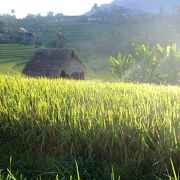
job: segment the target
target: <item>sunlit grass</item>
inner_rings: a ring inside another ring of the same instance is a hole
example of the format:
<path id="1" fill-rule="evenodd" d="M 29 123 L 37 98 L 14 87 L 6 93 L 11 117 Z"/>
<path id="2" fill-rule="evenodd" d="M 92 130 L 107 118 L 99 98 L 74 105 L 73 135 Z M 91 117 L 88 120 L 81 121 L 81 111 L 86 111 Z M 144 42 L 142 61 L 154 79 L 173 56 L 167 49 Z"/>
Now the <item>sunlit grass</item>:
<path id="1" fill-rule="evenodd" d="M 49 156 L 60 157 L 64 160 L 71 158 L 77 159 L 80 157 L 110 164 L 110 172 L 113 163 L 113 171 L 117 177 L 125 176 L 131 177 L 136 170 L 131 168 L 137 168 L 137 171 L 141 170 L 143 174 L 148 174 L 159 176 L 163 176 L 166 172 L 166 166 L 170 171 L 172 168 L 169 159 L 171 158 L 176 172 L 178 172 L 180 158 L 179 154 L 180 150 L 180 87 L 176 86 L 159 86 L 144 84 L 106 83 L 99 81 L 52 80 L 46 79 L 31 79 L 18 76 L 0 76 L 0 140 L 5 143 L 8 142 L 18 146 L 27 145 L 28 149 L 38 152 L 44 153 Z M 128 174 L 125 175 L 118 167 L 123 166 L 127 168 Z"/>
<path id="2" fill-rule="evenodd" d="M 25 64 L 29 61 L 33 54 L 35 50 L 35 47 L 31 46 L 27 46 L 15 44 L 0 44 L 0 74 L 16 74 L 22 72 L 23 69 Z"/>

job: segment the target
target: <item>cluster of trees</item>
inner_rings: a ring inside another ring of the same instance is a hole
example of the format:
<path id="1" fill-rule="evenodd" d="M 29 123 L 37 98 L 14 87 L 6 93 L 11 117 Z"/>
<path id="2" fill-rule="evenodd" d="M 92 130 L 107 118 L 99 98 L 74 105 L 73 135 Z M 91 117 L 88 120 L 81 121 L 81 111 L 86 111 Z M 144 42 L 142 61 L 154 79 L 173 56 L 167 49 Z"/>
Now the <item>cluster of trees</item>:
<path id="1" fill-rule="evenodd" d="M 110 6 L 112 7 L 98 7 L 97 4 L 93 4 L 95 5 L 92 8 L 90 17 L 100 18 L 99 19 L 99 20 L 104 21 L 110 20 L 113 21 L 123 21 L 126 17 L 127 16 L 129 17 L 133 15 L 134 13 L 135 15 L 135 11 L 134 10 L 126 9 L 122 7 L 115 5 Z"/>
<path id="2" fill-rule="evenodd" d="M 15 39 L 13 35 L 13 31 L 12 26 L 14 25 L 16 17 L 13 15 L 5 14 L 7 15 L 0 16 L 0 43 L 8 43 L 14 40 Z"/>
<path id="3" fill-rule="evenodd" d="M 42 45 L 43 41 L 42 32 L 47 32 L 51 35 L 51 32 L 49 32 L 49 26 L 47 26 L 48 23 L 54 25 L 55 27 L 58 23 L 58 19 L 60 20 L 63 15 L 61 13 L 54 15 L 53 12 L 48 12 L 46 17 L 45 15 L 44 17 L 39 14 L 38 15 L 28 14 L 25 18 L 21 19 L 17 19 L 15 15 L 14 16 L 15 12 L 14 9 L 11 14 L 6 14 L 0 15 L 0 43 L 4 44 L 13 43 L 21 44 L 26 45 Z M 53 30 L 54 35 L 49 41 L 46 45 L 53 47 L 64 47 L 69 39 L 69 34 L 64 31 L 56 26 Z M 46 27 L 43 26 L 46 25 Z M 54 29 L 57 28 L 57 30 Z"/>
<path id="4" fill-rule="evenodd" d="M 88 40 L 85 45 L 91 43 L 89 46 L 92 44 L 92 49 L 101 53 L 109 54 L 113 51 L 117 52 L 119 48 L 118 42 L 122 40 L 122 33 L 124 25 L 130 25 L 133 27 L 126 27 L 129 29 L 126 29 L 128 36 L 132 34 L 133 37 L 135 32 L 129 33 L 133 29 L 134 32 L 139 27 L 138 23 L 144 24 L 147 22 L 152 25 L 152 30 L 158 27 L 153 27 L 153 23 L 157 21 L 160 23 L 164 21 L 172 23 L 173 22 L 178 23 L 180 18 L 178 17 L 170 16 L 163 19 L 159 19 L 163 13 L 163 9 L 161 9 L 161 13 L 152 15 L 145 14 L 128 9 L 123 8 L 117 5 L 113 5 L 109 8 L 105 6 L 103 7 L 98 7 L 96 3 L 91 10 L 91 15 L 87 15 L 87 17 L 94 17 L 94 19 L 101 20 L 101 23 L 94 22 L 94 28 L 99 25 L 99 32 L 95 31 L 91 32 L 87 32 L 87 34 L 92 34 L 92 36 L 85 35 Z M 65 31 L 76 34 L 67 28 L 71 27 L 66 26 L 68 23 L 72 25 L 77 23 L 79 25 L 79 21 L 82 18 L 64 16 L 62 13 L 55 14 L 51 11 L 45 16 L 29 14 L 23 19 L 17 19 L 13 10 L 11 13 L 12 14 L 0 15 L 0 43 L 24 43 L 23 34 L 18 32 L 18 28 L 23 27 L 30 32 L 35 34 L 35 44 L 44 45 L 56 46 L 56 45 L 60 47 L 67 43 L 67 39 L 69 39 Z M 84 36 L 86 32 L 82 31 L 90 24 L 90 26 L 92 22 L 88 23 L 86 22 L 81 30 L 78 29 L 78 32 L 75 32 L 80 36 Z M 65 34 L 59 36 L 56 31 L 59 31 L 59 27 L 64 29 L 63 33 Z M 102 28 L 101 24 L 106 23 L 107 20 L 110 24 L 103 27 Z M 108 26 L 112 26 L 111 30 L 107 30 Z M 120 26 L 115 29 L 114 27 L 118 25 Z M 80 39 L 79 37 L 75 39 L 78 41 Z M 85 41 L 83 37 L 83 45 Z M 61 39 L 61 43 L 59 43 L 59 39 Z M 85 20 L 83 18 L 82 24 Z M 162 30 L 165 28 L 163 26 Z M 143 34 L 144 29 L 142 29 Z M 85 19 L 88 21 L 88 18 Z M 94 36 L 95 38 L 90 37 Z"/>
<path id="5" fill-rule="evenodd" d="M 0 16 L 0 43 L 15 43 L 27 45 L 33 44 L 37 44 L 38 42 L 38 38 L 35 36 L 36 35 L 27 31 L 23 28 L 24 29 L 24 33 L 23 31 L 20 31 L 19 27 L 17 25 L 17 20 L 15 16 L 16 15 L 12 15 L 6 14 L 7 15 Z M 32 38 L 29 38 L 30 37 Z"/>
<path id="6" fill-rule="evenodd" d="M 160 17 L 167 16 L 166 10 L 164 6 L 161 6 L 158 13 L 149 13 L 132 9 L 126 8 L 124 8 L 116 4 L 106 5 L 98 7 L 99 6 L 95 3 L 90 12 L 90 17 L 94 17 L 100 20 L 104 21 L 108 21 L 108 20 L 112 21 L 116 21 L 121 22 L 125 20 L 143 19 L 146 18 L 155 18 Z M 179 16 L 180 14 L 180 6 L 177 5 L 171 15 L 174 16 Z"/>
<path id="7" fill-rule="evenodd" d="M 180 50 L 177 49 L 176 44 L 165 46 L 167 47 L 163 47 L 159 44 L 154 45 L 156 46 L 151 47 L 148 45 L 143 44 L 139 45 L 137 45 L 133 44 L 132 49 L 132 53 L 127 55 L 122 55 L 121 51 L 116 58 L 115 58 L 111 56 L 108 58 L 112 68 L 112 72 L 115 77 L 123 81 L 136 82 L 164 84 L 176 84 L 180 85 Z"/>

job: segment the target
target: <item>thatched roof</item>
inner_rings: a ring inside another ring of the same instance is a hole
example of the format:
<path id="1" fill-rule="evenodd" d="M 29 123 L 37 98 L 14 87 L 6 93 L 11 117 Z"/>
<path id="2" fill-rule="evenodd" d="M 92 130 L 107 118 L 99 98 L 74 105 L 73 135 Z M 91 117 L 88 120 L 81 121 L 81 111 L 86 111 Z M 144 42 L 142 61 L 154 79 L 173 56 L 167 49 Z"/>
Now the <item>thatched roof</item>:
<path id="1" fill-rule="evenodd" d="M 79 63 L 82 65 L 81 71 L 86 74 L 87 70 L 81 59 L 79 57 L 74 49 L 68 48 L 46 48 L 44 49 L 40 49 L 36 50 L 32 58 L 26 65 L 23 71 L 24 74 L 31 76 L 40 76 L 55 77 L 59 77 L 59 73 L 60 69 L 64 69 L 62 68 L 67 65 L 69 60 L 72 58 L 73 58 Z"/>

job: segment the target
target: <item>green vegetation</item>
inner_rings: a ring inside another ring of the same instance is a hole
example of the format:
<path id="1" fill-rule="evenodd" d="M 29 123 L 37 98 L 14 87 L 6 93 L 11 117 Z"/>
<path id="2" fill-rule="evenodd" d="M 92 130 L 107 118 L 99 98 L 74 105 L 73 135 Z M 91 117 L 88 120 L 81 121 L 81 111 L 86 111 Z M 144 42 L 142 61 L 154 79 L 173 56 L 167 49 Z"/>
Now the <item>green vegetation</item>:
<path id="1" fill-rule="evenodd" d="M 2 176 L 5 175 L 7 167 L 17 180 L 22 177 L 47 179 L 54 178 L 58 175 L 59 179 L 66 178 L 78 179 L 78 175 L 81 179 L 118 179 L 119 175 L 123 179 L 142 179 L 169 178 L 178 178 L 180 157 L 179 155 L 180 149 L 180 88 L 175 86 L 159 86 L 143 84 L 107 83 L 103 83 L 100 81 L 81 81 L 65 80 L 31 79 L 18 76 L 0 76 L 0 155 L 0 167 Z M 13 160 L 9 163 L 9 157 Z M 12 169 L 8 168 L 11 163 Z"/>
<path id="2" fill-rule="evenodd" d="M 57 35 L 56 39 L 52 40 L 49 44 L 48 46 L 54 48 L 62 48 L 66 47 L 67 43 L 69 39 L 69 34 L 65 32 L 61 29 L 58 29 L 56 32 L 56 37 Z"/>
<path id="3" fill-rule="evenodd" d="M 47 16 L 33 15 L 29 15 L 23 19 L 17 19 L 8 15 L 0 16 L 0 38 L 4 37 L 3 34 L 10 33 L 6 38 L 9 38 L 7 42 L 18 42 L 20 37 L 18 36 L 23 36 L 23 33 L 17 34 L 19 27 L 23 27 L 29 32 L 35 35 L 37 41 L 44 46 L 48 46 L 50 42 L 61 47 L 63 41 L 66 42 L 67 47 L 75 48 L 82 58 L 88 69 L 88 74 L 87 79 L 95 79 L 110 80 L 114 79 L 110 72 L 110 66 L 107 61 L 108 56 L 116 56 L 120 50 L 124 54 L 130 54 L 132 49 L 130 47 L 133 42 L 140 44 L 144 43 L 150 46 L 154 46 L 157 42 L 164 47 L 175 42 L 178 49 L 180 46 L 180 36 L 179 31 L 180 27 L 179 24 L 180 16 L 169 16 L 165 17 L 157 14 L 152 15 L 144 14 L 136 14 L 136 16 L 131 16 L 127 17 L 122 15 L 123 9 L 114 7 L 113 14 L 108 14 L 108 12 L 96 14 L 101 17 L 102 21 L 88 21 L 87 16 L 82 22 L 82 19 L 67 21 L 62 21 L 62 14 L 54 15 L 49 12 Z M 65 34 L 68 33 L 68 41 L 66 41 L 66 37 L 59 35 L 59 43 L 52 40 L 57 40 L 57 29 L 61 29 Z M 9 61 L 1 65 L 1 69 L 4 69 L 3 72 L 7 72 L 6 70 L 11 68 L 12 66 L 9 68 Z M 21 70 L 23 66 L 17 69 Z M 2 38 L 0 42 L 4 42 Z"/>
<path id="4" fill-rule="evenodd" d="M 88 17 L 68 17 L 61 14 L 54 15 L 51 11 L 47 16 L 35 15 L 29 15 L 23 19 L 16 19 L 12 10 L 12 15 L 0 15 L 0 43 L 12 43 L 10 44 L 0 44 L 0 169 L 0 179 L 59 179 L 113 179 L 159 179 L 180 180 L 180 155 L 180 88 L 176 86 L 159 86 L 143 84 L 107 83 L 100 81 L 78 81 L 58 79 L 51 80 L 45 79 L 26 78 L 19 75 L 25 64 L 31 57 L 37 46 L 43 45 L 44 48 L 49 45 L 61 47 L 65 46 L 75 48 L 87 66 L 88 74 L 87 79 L 93 79 L 110 80 L 114 79 L 110 71 L 110 65 L 106 58 L 111 55 L 110 60 L 113 72 L 117 78 L 125 81 L 172 84 L 180 84 L 180 70 L 179 52 L 180 42 L 179 26 L 180 16 L 176 15 L 166 16 L 162 14 L 142 14 L 137 12 L 132 16 L 125 16 L 135 12 L 114 6 L 111 12 L 98 10 L 96 4 L 92 10 L 96 12 L 97 21 L 88 21 Z M 19 31 L 19 27 L 28 31 L 33 37 L 33 43 L 25 38 L 27 34 Z M 138 46 L 129 47 L 133 41 Z M 25 46 L 21 44 L 34 44 L 34 46 Z M 177 45 L 167 46 L 175 41 Z M 16 74 L 15 76 L 3 75 L 1 74 Z M 119 52 L 118 58 L 113 57 Z"/>
<path id="5" fill-rule="evenodd" d="M 26 46 L 14 44 L 0 44 L 0 74 L 15 74 L 22 71 L 22 69 L 27 62 L 31 57 L 32 56 L 35 49 L 33 46 Z"/>
<path id="6" fill-rule="evenodd" d="M 36 48 L 33 46 L 27 46 L 15 44 L 0 44 L 0 74 L 14 74 L 21 73 L 26 63 L 29 61 L 33 54 Z M 113 78 L 110 71 L 110 67 L 105 57 L 90 55 L 92 56 L 82 56 L 83 61 L 86 65 L 88 69 L 87 79 L 95 79 L 112 80 Z M 97 60 L 98 57 L 98 62 Z"/>
<path id="7" fill-rule="evenodd" d="M 128 55 L 122 56 L 121 52 L 118 54 L 117 59 L 111 56 L 109 58 L 112 68 L 112 72 L 116 78 L 120 79 L 121 80 L 134 82 L 155 83 L 162 84 L 160 83 L 169 84 L 173 84 L 180 85 L 180 50 L 177 49 L 176 44 L 170 45 L 164 48 L 159 44 L 155 44 L 157 45 L 153 47 L 151 47 L 148 45 L 143 44 L 138 46 L 134 44 L 133 45 L 132 53 L 127 56 Z"/>

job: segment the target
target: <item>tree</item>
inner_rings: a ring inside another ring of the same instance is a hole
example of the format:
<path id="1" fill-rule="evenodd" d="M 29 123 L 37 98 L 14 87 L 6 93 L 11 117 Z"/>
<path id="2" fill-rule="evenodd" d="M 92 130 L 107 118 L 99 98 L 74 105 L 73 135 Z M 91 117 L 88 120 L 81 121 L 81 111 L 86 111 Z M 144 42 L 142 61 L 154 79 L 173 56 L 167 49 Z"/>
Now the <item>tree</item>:
<path id="1" fill-rule="evenodd" d="M 131 55 L 126 56 L 126 55 L 123 56 L 121 52 L 119 52 L 117 58 L 115 58 L 111 56 L 108 59 L 111 64 L 112 70 L 112 74 L 117 78 L 118 78 L 122 79 L 125 73 L 129 68 L 133 62 Z"/>
<path id="2" fill-rule="evenodd" d="M 28 21 L 33 20 L 37 17 L 33 14 L 27 14 L 26 17 L 26 21 L 30 22 Z"/>
<path id="3" fill-rule="evenodd" d="M 49 18 L 53 18 L 54 17 L 54 13 L 51 11 L 50 10 L 47 14 L 48 19 Z"/>
<path id="4" fill-rule="evenodd" d="M 163 6 L 161 6 L 159 10 L 159 13 L 162 17 L 165 13 L 165 7 Z"/>
<path id="5" fill-rule="evenodd" d="M 61 48 L 65 47 L 69 39 L 69 33 L 64 32 L 62 29 L 59 29 L 56 31 L 57 39 L 56 47 Z"/>
<path id="6" fill-rule="evenodd" d="M 156 44 L 156 45 L 152 47 L 144 44 L 138 45 L 133 44 L 133 48 L 131 54 L 123 56 L 122 56 L 120 52 L 117 58 L 112 57 L 108 58 L 112 68 L 112 72 L 115 77 L 121 80 L 127 81 L 131 81 L 147 83 L 156 83 L 161 84 L 159 83 L 172 84 L 176 84 L 180 85 L 180 50 L 177 49 L 176 44 L 169 45 L 163 48 L 160 44 Z"/>
<path id="7" fill-rule="evenodd" d="M 52 47 L 62 48 L 66 47 L 67 43 L 69 40 L 69 35 L 70 37 L 69 33 L 62 31 L 64 30 L 60 28 L 56 31 L 56 35 L 57 39 L 53 40 L 49 43 L 49 46 Z"/>
<path id="8" fill-rule="evenodd" d="M 15 10 L 13 8 L 11 11 L 11 20 L 10 25 L 12 30 L 12 26 L 14 25 L 16 17 L 15 14 Z"/>
<path id="9" fill-rule="evenodd" d="M 15 10 L 13 8 L 11 11 L 11 15 L 13 16 L 15 14 Z"/>
<path id="10" fill-rule="evenodd" d="M 61 21 L 63 16 L 63 13 L 57 13 L 54 17 L 59 21 Z"/>
<path id="11" fill-rule="evenodd" d="M 4 29 L 4 23 L 0 18 L 0 33 L 3 33 L 4 32 L 3 27 Z"/>
<path id="12" fill-rule="evenodd" d="M 1 44 L 4 40 L 4 23 L 0 18 L 0 42 Z"/>
<path id="13" fill-rule="evenodd" d="M 91 11 L 93 12 L 97 11 L 98 7 L 97 3 L 95 3 L 92 8 Z"/>

